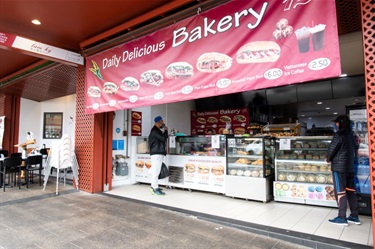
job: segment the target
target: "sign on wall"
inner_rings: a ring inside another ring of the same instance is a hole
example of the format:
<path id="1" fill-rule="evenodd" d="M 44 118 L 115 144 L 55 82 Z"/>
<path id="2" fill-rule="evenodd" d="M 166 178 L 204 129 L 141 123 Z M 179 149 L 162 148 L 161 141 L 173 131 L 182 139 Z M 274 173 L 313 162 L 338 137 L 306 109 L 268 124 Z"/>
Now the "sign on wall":
<path id="1" fill-rule="evenodd" d="M 131 135 L 134 136 L 141 136 L 142 132 L 142 112 L 132 111 L 131 126 Z"/>
<path id="2" fill-rule="evenodd" d="M 190 116 L 191 124 L 191 135 L 201 135 L 212 134 L 222 134 L 225 129 L 231 130 L 235 134 L 242 134 L 246 132 L 246 127 L 249 123 L 249 114 L 247 108 L 239 108 L 235 109 L 223 109 L 211 111 L 199 112 L 195 111 L 191 111 L 191 118 Z"/>
<path id="3" fill-rule="evenodd" d="M 150 34 L 92 56 L 86 58 L 86 82 L 85 109 L 87 114 L 161 104 L 212 96 L 285 85 L 339 76 L 341 72 L 335 5 L 335 0 L 318 1 L 314 0 L 285 1 L 273 0 L 234 0 L 227 3 L 174 24 Z"/>

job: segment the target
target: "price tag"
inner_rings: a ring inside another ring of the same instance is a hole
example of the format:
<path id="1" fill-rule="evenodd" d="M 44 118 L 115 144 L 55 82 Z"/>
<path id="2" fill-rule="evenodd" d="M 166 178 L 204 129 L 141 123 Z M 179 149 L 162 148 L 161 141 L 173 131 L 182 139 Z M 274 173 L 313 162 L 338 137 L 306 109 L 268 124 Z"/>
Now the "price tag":
<path id="1" fill-rule="evenodd" d="M 284 127 L 283 130 L 285 131 L 289 131 L 290 129 L 290 127 Z"/>
<path id="2" fill-rule="evenodd" d="M 213 135 L 212 134 L 211 139 L 212 148 L 216 148 L 219 149 L 220 147 L 220 135 Z"/>
<path id="3" fill-rule="evenodd" d="M 169 136 L 169 148 L 176 148 L 176 136 Z"/>
<path id="4" fill-rule="evenodd" d="M 181 90 L 181 93 L 184 94 L 189 94 L 193 91 L 193 87 L 189 85 L 184 86 Z"/>
<path id="5" fill-rule="evenodd" d="M 268 79 L 269 80 L 273 80 L 278 78 L 282 76 L 283 75 L 283 71 L 281 69 L 277 68 L 273 68 L 268 70 L 264 73 L 264 78 Z"/>
<path id="6" fill-rule="evenodd" d="M 236 147 L 235 139 L 228 139 L 228 147 L 232 148 Z"/>
<path id="7" fill-rule="evenodd" d="M 154 98 L 155 100 L 159 100 L 163 98 L 164 97 L 164 93 L 162 92 L 158 92 L 154 94 Z"/>
<path id="8" fill-rule="evenodd" d="M 225 78 L 218 80 L 216 84 L 217 87 L 220 88 L 224 88 L 228 87 L 231 83 L 231 80 L 226 78 Z"/>
<path id="9" fill-rule="evenodd" d="M 308 66 L 309 69 L 317 71 L 317 70 L 321 70 L 328 67 L 330 64 L 330 60 L 327 58 L 317 58 L 309 63 Z"/>

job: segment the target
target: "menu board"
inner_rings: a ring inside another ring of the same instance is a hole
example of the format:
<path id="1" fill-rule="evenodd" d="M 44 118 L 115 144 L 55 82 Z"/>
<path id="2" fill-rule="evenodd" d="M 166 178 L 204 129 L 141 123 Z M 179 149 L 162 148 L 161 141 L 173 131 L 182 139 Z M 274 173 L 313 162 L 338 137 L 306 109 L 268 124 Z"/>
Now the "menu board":
<path id="1" fill-rule="evenodd" d="M 249 122 L 249 112 L 247 108 L 240 108 L 236 109 L 222 109 L 214 111 L 207 111 L 203 112 L 191 111 L 191 134 L 194 135 L 219 134 L 223 134 L 223 131 L 226 129 L 230 131 L 235 134 L 243 134 L 246 130 L 246 126 Z"/>
<path id="2" fill-rule="evenodd" d="M 132 111 L 131 126 L 131 135 L 134 136 L 141 136 L 142 132 L 142 112 Z"/>

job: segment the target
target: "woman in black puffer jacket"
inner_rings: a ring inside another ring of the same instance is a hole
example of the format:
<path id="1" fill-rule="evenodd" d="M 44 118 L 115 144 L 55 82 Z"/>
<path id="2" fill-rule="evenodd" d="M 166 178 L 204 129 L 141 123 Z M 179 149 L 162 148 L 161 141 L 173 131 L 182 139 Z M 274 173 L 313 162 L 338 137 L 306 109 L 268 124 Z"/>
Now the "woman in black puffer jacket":
<path id="1" fill-rule="evenodd" d="M 350 119 L 346 116 L 340 116 L 335 119 L 335 123 L 338 127 L 338 132 L 334 134 L 327 152 L 327 162 L 331 164 L 335 196 L 339 208 L 338 217 L 329 220 L 330 223 L 347 226 L 349 222 L 357 224 L 361 224 L 358 215 L 358 204 L 355 189 L 354 176 L 355 178 L 354 169 L 354 158 L 357 148 L 354 135 L 350 130 Z M 347 205 L 348 201 L 351 212 L 350 216 L 346 217 Z"/>

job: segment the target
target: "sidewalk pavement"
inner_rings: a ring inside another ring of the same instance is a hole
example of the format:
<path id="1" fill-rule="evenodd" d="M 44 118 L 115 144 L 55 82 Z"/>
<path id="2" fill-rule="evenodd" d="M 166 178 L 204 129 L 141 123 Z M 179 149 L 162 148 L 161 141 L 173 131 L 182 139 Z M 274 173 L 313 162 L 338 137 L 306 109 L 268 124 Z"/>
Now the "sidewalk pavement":
<path id="1" fill-rule="evenodd" d="M 5 193 L 1 188 L 0 197 L 0 248 L 62 248 L 66 249 L 73 248 L 138 248 L 192 248 L 196 249 L 221 248 L 258 248 L 281 249 L 308 248 L 301 245 L 290 243 L 281 238 L 279 239 L 248 231 L 244 228 L 233 226 L 229 223 L 212 219 L 202 219 L 192 214 L 160 207 L 120 197 L 115 197 L 105 194 L 92 194 L 76 190 L 70 182 L 65 186 L 59 184 L 59 195 L 55 195 L 55 179 L 51 178 L 45 190 L 37 184 L 31 184 L 27 190 L 23 185 L 20 191 L 18 188 L 7 188 Z M 320 248 L 333 248 L 328 246 Z"/>

